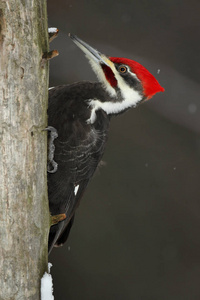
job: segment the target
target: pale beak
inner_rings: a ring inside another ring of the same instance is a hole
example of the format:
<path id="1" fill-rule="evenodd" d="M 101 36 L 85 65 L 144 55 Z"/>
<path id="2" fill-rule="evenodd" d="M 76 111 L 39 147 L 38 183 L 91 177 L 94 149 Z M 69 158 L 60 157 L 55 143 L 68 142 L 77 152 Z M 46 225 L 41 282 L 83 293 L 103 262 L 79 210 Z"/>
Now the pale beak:
<path id="1" fill-rule="evenodd" d="M 109 64 L 109 60 L 106 56 L 102 54 L 98 51 L 90 46 L 86 43 L 76 36 L 70 33 L 69 32 L 69 36 L 76 45 L 84 52 L 87 57 L 93 60 L 98 63 L 103 64 L 104 64 L 110 67 Z"/>

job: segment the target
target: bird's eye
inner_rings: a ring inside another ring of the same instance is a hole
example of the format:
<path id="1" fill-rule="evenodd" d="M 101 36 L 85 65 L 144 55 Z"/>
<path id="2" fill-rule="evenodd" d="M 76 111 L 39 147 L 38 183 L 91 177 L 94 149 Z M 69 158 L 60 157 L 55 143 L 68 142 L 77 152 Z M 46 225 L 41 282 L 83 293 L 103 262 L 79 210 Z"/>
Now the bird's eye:
<path id="1" fill-rule="evenodd" d="M 124 74 L 125 73 L 127 72 L 127 67 L 123 65 L 122 64 L 119 68 L 119 71 Z"/>

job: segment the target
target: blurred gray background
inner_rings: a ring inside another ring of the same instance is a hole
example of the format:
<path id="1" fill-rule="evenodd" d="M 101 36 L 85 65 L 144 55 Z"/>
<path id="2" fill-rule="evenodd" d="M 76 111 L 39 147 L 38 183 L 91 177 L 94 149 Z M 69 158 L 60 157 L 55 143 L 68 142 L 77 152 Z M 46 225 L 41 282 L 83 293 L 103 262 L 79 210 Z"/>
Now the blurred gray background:
<path id="1" fill-rule="evenodd" d="M 89 186 L 78 210 L 69 240 L 64 247 L 53 250 L 48 260 L 54 264 L 52 269 L 55 300 L 101 300 L 120 299 L 133 300 L 200 300 L 200 114 L 200 0 L 194 0 L 128 0 L 90 0 L 84 1 L 48 0 L 49 26 L 54 26 L 60 29 L 59 37 L 52 42 L 50 47 L 59 51 L 60 55 L 50 62 L 50 86 L 84 80 L 97 80 L 82 52 L 77 48 L 67 36 L 70 31 L 103 53 L 113 56 L 126 57 L 140 62 L 155 76 L 166 91 L 158 94 L 148 102 L 112 120 L 108 143 L 104 159 L 105 165 L 99 169 Z"/>

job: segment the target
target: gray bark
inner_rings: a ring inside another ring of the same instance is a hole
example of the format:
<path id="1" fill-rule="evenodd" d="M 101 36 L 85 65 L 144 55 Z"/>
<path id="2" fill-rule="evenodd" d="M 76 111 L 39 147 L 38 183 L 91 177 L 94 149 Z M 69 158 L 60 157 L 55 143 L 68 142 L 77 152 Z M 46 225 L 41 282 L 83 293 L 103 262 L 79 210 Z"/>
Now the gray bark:
<path id="1" fill-rule="evenodd" d="M 48 64 L 41 65 L 42 52 L 48 51 L 46 0 L 0 0 L 0 296 L 0 300 L 15 299 L 40 299 L 40 280 L 47 267 L 47 245 L 49 225 L 49 214 L 47 196 L 46 163 L 46 132 L 42 130 L 46 127 L 47 121 L 46 111 L 47 107 L 48 77 Z"/>

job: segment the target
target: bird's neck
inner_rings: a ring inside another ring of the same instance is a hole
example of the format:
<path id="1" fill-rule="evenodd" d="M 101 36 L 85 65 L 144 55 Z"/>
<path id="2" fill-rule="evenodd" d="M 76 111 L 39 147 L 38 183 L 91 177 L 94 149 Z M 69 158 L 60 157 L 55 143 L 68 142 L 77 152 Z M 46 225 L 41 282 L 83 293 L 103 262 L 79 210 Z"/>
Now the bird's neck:
<path id="1" fill-rule="evenodd" d="M 105 114 L 112 115 L 117 115 L 123 112 L 132 107 L 134 107 L 142 100 L 143 96 L 137 91 L 127 86 L 124 86 L 126 87 L 120 89 L 116 89 L 116 91 L 115 95 L 111 95 L 107 90 L 104 90 L 104 86 L 100 84 L 99 85 L 99 89 L 102 89 L 103 93 L 102 92 L 103 97 L 101 98 L 88 99 L 88 103 L 91 110 L 91 114 L 89 120 L 88 118 L 87 123 L 92 124 L 95 122 L 96 118 L 96 112 L 101 109 L 107 113 Z"/>

